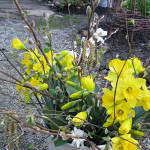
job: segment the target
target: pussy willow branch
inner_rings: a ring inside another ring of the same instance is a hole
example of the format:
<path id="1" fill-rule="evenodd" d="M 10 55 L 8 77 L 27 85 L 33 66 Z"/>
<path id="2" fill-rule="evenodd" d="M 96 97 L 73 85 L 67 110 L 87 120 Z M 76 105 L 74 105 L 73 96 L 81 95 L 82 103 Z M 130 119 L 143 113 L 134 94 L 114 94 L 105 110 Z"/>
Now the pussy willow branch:
<path id="1" fill-rule="evenodd" d="M 6 75 L 20 83 L 21 86 L 24 87 L 28 88 L 32 90 L 37 93 L 39 93 L 46 96 L 51 97 L 53 99 L 54 99 L 59 102 L 60 100 L 53 96 L 47 92 L 45 92 L 45 93 L 40 91 L 36 88 L 30 84 L 28 83 L 23 83 L 19 80 L 11 75 L 1 70 L 0 69 L 0 73 L 2 73 Z"/>
<path id="2" fill-rule="evenodd" d="M 28 20 L 26 17 L 24 18 L 23 19 L 30 29 L 34 37 L 36 44 L 40 50 L 44 57 L 46 61 L 48 66 L 51 68 L 53 66 L 51 66 L 47 57 L 42 47 L 40 40 L 39 41 L 34 30 L 34 28 L 32 28 L 32 27 L 28 21 Z M 54 69 L 54 73 L 58 76 L 57 77 L 62 84 L 64 88 L 66 96 L 68 96 L 67 91 L 66 93 L 66 88 L 65 84 L 58 74 L 57 74 L 55 70 Z M 14 0 L 15 3 L 21 15 L 25 14 L 24 13 L 19 4 L 17 0 Z"/>
<path id="3" fill-rule="evenodd" d="M 60 133 L 52 133 L 45 131 L 39 129 L 35 127 L 27 125 L 26 123 L 21 121 L 11 114 L 9 113 L 3 113 L 3 110 L 0 110 L 0 114 L 1 113 L 5 114 L 13 119 L 18 123 L 19 123 L 24 126 L 34 130 L 41 133 L 49 135 L 56 135 L 56 136 Z M 74 136 L 66 134 L 65 136 L 71 138 L 80 138 L 85 139 L 85 137 L 82 137 Z"/>
<path id="4" fill-rule="evenodd" d="M 39 132 L 43 134 L 51 135 L 55 135 L 55 136 L 59 135 L 59 130 L 58 133 L 53 133 L 47 132 L 47 128 L 46 131 L 41 130 L 35 127 L 30 126 L 26 124 L 26 123 L 19 120 L 14 116 L 11 114 L 2 110 L 0 110 L 0 113 L 4 114 L 10 117 L 16 121 L 17 122 L 24 126 L 34 130 L 34 131 Z M 93 143 L 85 137 L 79 137 L 66 134 L 67 135 L 63 135 L 66 137 L 73 138 L 78 138 L 87 140 L 88 143 L 92 146 L 93 146 Z M 122 137 L 121 137 L 110 131 L 107 131 L 110 133 L 118 137 L 119 137 L 124 140 L 139 147 L 141 145 L 137 144 L 136 144 Z M 86 122 L 85 125 L 88 125 L 93 126 L 99 128 L 106 129 L 103 127 L 101 127 L 94 124 L 92 124 L 87 121 L 84 122 Z M 44 127 L 41 128 L 41 127 L 38 128 L 44 129 Z"/>
<path id="5" fill-rule="evenodd" d="M 91 21 L 94 11 L 93 4 L 93 0 L 90 0 L 91 4 L 91 13 L 89 18 L 88 19 L 88 41 L 90 38 L 90 25 Z"/>
<path id="6" fill-rule="evenodd" d="M 4 74 L 9 77 L 20 83 L 22 82 L 13 76 L 1 70 L 0 69 L 0 73 Z"/>
<path id="7" fill-rule="evenodd" d="M 10 64 L 17 72 L 21 77 L 25 80 L 25 79 L 18 69 L 13 65 L 5 54 L 2 50 L 0 50 L 5 57 L 6 59 Z"/>

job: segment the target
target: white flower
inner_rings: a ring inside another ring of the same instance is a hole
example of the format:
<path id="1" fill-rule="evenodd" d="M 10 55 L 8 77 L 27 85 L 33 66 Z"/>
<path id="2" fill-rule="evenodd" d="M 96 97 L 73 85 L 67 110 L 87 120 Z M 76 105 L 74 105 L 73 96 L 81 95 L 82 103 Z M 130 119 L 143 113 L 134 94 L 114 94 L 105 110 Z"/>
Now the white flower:
<path id="1" fill-rule="evenodd" d="M 93 45 L 95 45 L 95 41 L 92 36 L 89 40 Z"/>
<path id="2" fill-rule="evenodd" d="M 75 59 L 77 56 L 77 52 L 75 52 L 72 50 L 73 51 L 68 51 L 68 55 L 72 55 Z"/>
<path id="3" fill-rule="evenodd" d="M 73 138 L 72 137 L 73 141 L 71 145 L 76 146 L 78 148 L 80 148 L 81 145 L 83 148 L 84 145 L 84 141 L 87 141 L 84 139 L 77 138 Z M 75 129 L 71 131 L 71 134 L 72 136 L 81 137 L 83 138 L 85 135 L 84 131 L 76 128 L 76 127 L 73 128 Z"/>
<path id="4" fill-rule="evenodd" d="M 73 43 L 74 48 L 76 49 L 77 47 L 77 42 L 75 40 Z"/>
<path id="5" fill-rule="evenodd" d="M 97 42 L 101 41 L 101 43 L 104 43 L 104 41 L 102 37 L 103 36 L 107 36 L 107 31 L 102 30 L 104 29 L 98 28 L 94 34 L 95 35 L 93 35 L 96 40 L 97 38 Z"/>
<path id="6" fill-rule="evenodd" d="M 49 40 L 48 36 L 46 36 L 48 35 L 44 36 L 44 38 L 47 42 Z"/>

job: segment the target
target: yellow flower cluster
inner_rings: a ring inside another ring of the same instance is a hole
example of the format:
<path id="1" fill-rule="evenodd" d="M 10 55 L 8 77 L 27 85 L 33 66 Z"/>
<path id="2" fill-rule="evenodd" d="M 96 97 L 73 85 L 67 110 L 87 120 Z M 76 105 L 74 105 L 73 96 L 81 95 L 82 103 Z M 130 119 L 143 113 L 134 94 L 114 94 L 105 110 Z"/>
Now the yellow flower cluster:
<path id="1" fill-rule="evenodd" d="M 14 39 L 12 42 L 12 48 L 19 50 L 23 50 L 27 51 L 23 53 L 24 55 L 24 59 L 22 60 L 22 64 L 26 69 L 24 73 L 24 80 L 22 80 L 22 83 L 26 83 L 30 84 L 35 87 L 40 91 L 46 90 L 48 88 L 48 84 L 43 82 L 45 82 L 45 81 L 43 77 L 44 75 L 47 79 L 49 75 L 50 77 L 50 67 L 47 63 L 45 57 L 38 52 L 37 48 L 34 48 L 34 50 L 28 50 L 25 46 L 24 44 L 28 41 L 27 40 L 23 43 L 18 39 Z M 68 54 L 68 50 L 63 50 L 65 51 L 62 51 L 58 54 L 53 54 L 53 51 L 46 52 L 45 54 L 48 59 L 50 65 L 53 66 L 56 64 L 59 68 L 61 71 L 62 69 L 68 73 L 68 78 L 70 75 L 70 71 L 74 66 L 74 62 L 73 64 L 74 58 L 73 56 Z M 27 103 L 33 94 L 29 88 L 23 87 L 22 87 L 20 83 L 17 83 L 17 87 L 16 88 L 17 92 L 23 91 L 23 97 L 27 97 L 26 98 L 25 102 Z M 42 96 L 38 93 L 35 94 L 40 98 Z M 62 76 L 62 74 L 58 74 L 61 76 Z M 73 70 L 72 74 L 74 72 Z M 57 81 L 57 78 L 56 79 Z"/>
<path id="2" fill-rule="evenodd" d="M 146 84 L 146 80 L 138 77 L 139 74 L 145 70 L 146 69 L 142 67 L 141 61 L 137 58 L 133 58 L 133 59 L 124 60 L 114 59 L 109 63 L 109 67 L 110 71 L 107 77 L 104 77 L 108 80 L 111 81 L 112 89 L 112 90 L 107 89 L 105 88 L 103 89 L 104 95 L 102 98 L 103 105 L 107 110 L 107 114 L 110 115 L 107 119 L 103 126 L 108 127 L 118 122 L 120 123 L 120 127 L 118 132 L 120 133 L 122 138 L 118 137 L 116 137 L 112 138 L 113 145 L 113 149 L 116 150 L 122 150 L 122 149 L 126 150 L 130 149 L 137 150 L 137 145 L 133 145 L 138 143 L 136 140 L 132 139 L 130 134 L 129 133 L 132 127 L 132 118 L 135 117 L 135 113 L 134 108 L 140 106 L 142 106 L 145 111 L 149 110 L 150 108 L 150 91 L 147 89 Z M 129 141 L 131 142 L 127 142 L 127 140 Z"/>

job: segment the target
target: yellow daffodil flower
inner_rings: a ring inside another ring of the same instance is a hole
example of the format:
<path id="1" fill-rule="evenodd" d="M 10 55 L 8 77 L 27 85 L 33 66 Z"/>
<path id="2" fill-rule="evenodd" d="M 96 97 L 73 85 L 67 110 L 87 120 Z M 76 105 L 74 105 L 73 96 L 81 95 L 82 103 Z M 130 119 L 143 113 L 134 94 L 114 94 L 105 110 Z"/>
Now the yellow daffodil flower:
<path id="1" fill-rule="evenodd" d="M 42 75 L 43 75 L 48 72 L 49 72 L 50 67 L 48 66 L 46 61 L 44 57 L 42 57 L 44 56 L 40 57 L 40 61 L 38 60 L 37 59 L 37 63 L 33 65 L 33 70 L 40 73 Z"/>
<path id="2" fill-rule="evenodd" d="M 137 100 L 138 99 L 141 97 L 142 90 L 141 89 L 142 86 L 145 85 L 146 81 L 147 80 L 139 78 L 135 78 L 131 75 L 128 75 L 127 77 L 122 80 L 123 79 L 119 79 L 117 90 L 117 94 L 121 97 L 126 99 L 130 106 L 133 108 L 136 106 Z M 116 84 L 115 82 L 113 83 L 112 84 L 113 88 L 115 88 Z"/>
<path id="3" fill-rule="evenodd" d="M 115 116 L 118 121 L 125 121 L 123 120 L 127 119 L 128 116 L 130 112 L 131 107 L 129 106 L 127 102 L 123 102 L 125 103 L 122 103 L 116 106 L 115 109 Z M 114 117 L 114 109 L 111 115 L 112 117 L 113 119 Z"/>
<path id="4" fill-rule="evenodd" d="M 138 142 L 132 138 L 131 139 L 131 134 L 124 134 L 126 135 L 122 135 L 121 137 L 115 137 L 111 139 L 113 143 L 113 150 L 136 150 L 139 148 L 135 145 L 139 143 Z"/>
<path id="5" fill-rule="evenodd" d="M 30 81 L 31 85 L 34 86 L 39 86 L 43 83 L 41 83 L 43 80 L 41 78 L 37 79 L 33 77 L 32 77 Z"/>
<path id="6" fill-rule="evenodd" d="M 110 91 L 109 89 L 105 88 L 103 88 L 104 95 L 102 97 L 102 103 L 103 101 L 102 105 L 106 108 L 109 108 L 110 106 L 114 105 L 114 90 Z M 122 98 L 120 97 L 118 97 L 116 93 L 115 101 L 115 105 L 119 100 L 120 99 Z"/>
<path id="7" fill-rule="evenodd" d="M 64 50 L 59 53 L 61 53 L 61 57 L 65 57 L 68 53 L 68 50 Z"/>
<path id="8" fill-rule="evenodd" d="M 81 112 L 76 115 L 72 120 L 74 125 L 77 126 L 79 126 L 81 122 L 84 122 L 87 118 L 87 112 L 85 111 L 83 112 Z"/>
<path id="9" fill-rule="evenodd" d="M 125 63 L 126 62 L 118 59 L 113 59 L 109 64 L 109 68 L 111 71 L 108 75 L 108 76 L 104 78 L 110 81 L 114 81 L 118 78 L 117 77 L 120 73 L 120 71 L 121 73 L 120 77 L 120 78 L 124 78 L 125 74 L 125 72 L 128 68 L 127 64 L 126 64 Z M 123 65 L 125 67 L 124 68 L 123 67 Z M 124 70 L 122 70 L 122 67 L 123 69 Z M 125 66 L 124 65 L 124 64 L 126 65 Z M 121 72 L 121 71 L 121 70 L 123 71 Z"/>
<path id="10" fill-rule="evenodd" d="M 31 59 L 31 56 L 30 55 L 26 53 L 25 55 L 24 53 L 24 59 L 22 60 L 22 64 L 26 66 L 28 68 L 25 70 L 28 75 L 30 75 L 30 73 L 33 67 L 33 62 L 29 59 Z"/>
<path id="11" fill-rule="evenodd" d="M 145 111 L 148 111 L 150 108 L 150 91 L 148 90 L 146 90 L 145 93 L 146 94 L 142 97 L 141 102 L 142 100 L 142 105 Z"/>
<path id="12" fill-rule="evenodd" d="M 107 119 L 107 120 L 103 125 L 103 127 L 108 127 L 112 125 L 117 123 L 118 121 L 116 118 L 114 122 L 114 118 L 113 120 L 112 116 L 109 116 Z"/>
<path id="13" fill-rule="evenodd" d="M 94 91 L 95 89 L 95 84 L 92 77 L 90 76 L 86 76 L 88 77 L 81 77 L 81 86 L 82 88 L 87 90 L 88 91 Z"/>
<path id="14" fill-rule="evenodd" d="M 135 69 L 136 75 L 140 74 L 142 72 L 146 69 L 144 67 L 143 69 L 141 62 L 138 58 L 134 58 L 133 60 L 133 58 L 127 61 L 128 63 L 128 67 L 131 68 Z"/>
<path id="15" fill-rule="evenodd" d="M 28 50 L 27 49 L 24 45 L 25 44 L 27 40 L 23 43 L 18 39 L 13 39 L 12 44 L 12 48 L 19 50 L 19 49 L 22 50 L 20 49 L 24 50 Z"/>
<path id="16" fill-rule="evenodd" d="M 35 47 L 34 52 L 31 52 L 29 49 L 29 52 L 33 61 L 36 62 L 37 60 L 41 55 L 39 54 L 37 49 Z"/>
<path id="17" fill-rule="evenodd" d="M 66 55 L 63 59 L 63 65 L 66 67 L 63 69 L 67 70 L 73 68 L 73 64 L 74 58 L 72 55 Z"/>
<path id="18" fill-rule="evenodd" d="M 124 121 L 123 122 L 119 128 L 119 133 L 123 134 L 127 134 L 131 129 L 132 125 L 132 118 L 128 118 Z"/>

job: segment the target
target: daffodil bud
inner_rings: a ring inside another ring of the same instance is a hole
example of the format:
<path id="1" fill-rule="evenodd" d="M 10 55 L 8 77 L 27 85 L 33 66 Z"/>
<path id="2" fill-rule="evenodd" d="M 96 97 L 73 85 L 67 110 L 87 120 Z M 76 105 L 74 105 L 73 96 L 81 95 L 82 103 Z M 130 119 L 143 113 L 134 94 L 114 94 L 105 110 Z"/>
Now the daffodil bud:
<path id="1" fill-rule="evenodd" d="M 23 11 L 21 14 L 21 15 L 24 20 L 26 20 L 26 15 Z"/>
<path id="2" fill-rule="evenodd" d="M 60 59 L 54 58 L 56 61 L 56 63 L 60 70 L 62 69 L 63 65 L 63 63 Z"/>
<path id="3" fill-rule="evenodd" d="M 82 112 L 81 112 L 76 115 L 72 120 L 74 125 L 77 126 L 79 126 L 81 122 L 83 122 L 87 119 L 87 115 L 88 115 L 86 111 Z"/>
<path id="4" fill-rule="evenodd" d="M 105 122 L 103 125 L 103 127 L 107 127 L 106 128 L 111 126 L 112 124 L 112 122 Z"/>
<path id="5" fill-rule="evenodd" d="M 77 90 L 82 90 L 82 88 L 78 85 L 75 83 L 71 81 L 66 81 L 66 83 Z"/>
<path id="6" fill-rule="evenodd" d="M 119 133 L 123 134 L 127 134 L 131 129 L 132 125 L 132 118 L 127 118 L 121 125 L 119 128 Z"/>
<path id="7" fill-rule="evenodd" d="M 74 102 L 75 101 L 70 101 L 72 102 L 69 102 L 61 107 L 61 111 L 62 110 L 68 109 L 73 106 Z"/>
<path id="8" fill-rule="evenodd" d="M 140 131 L 135 130 L 131 130 L 130 132 L 132 136 L 137 138 L 145 135 L 144 134 L 144 133 Z"/>
<path id="9" fill-rule="evenodd" d="M 78 91 L 77 93 L 74 93 L 70 95 L 70 98 L 73 99 L 79 99 L 83 97 L 85 97 L 91 93 L 87 92 Z"/>
<path id="10" fill-rule="evenodd" d="M 35 26 L 35 23 L 32 19 L 30 26 L 31 24 L 31 26 L 34 30 Z"/>
<path id="11" fill-rule="evenodd" d="M 28 93 L 25 99 L 25 104 L 27 104 L 30 99 L 31 98 L 29 93 Z"/>
<path id="12" fill-rule="evenodd" d="M 48 88 L 48 84 L 44 83 L 43 85 L 42 83 L 39 89 L 39 91 L 42 91 L 47 89 Z"/>
<path id="13" fill-rule="evenodd" d="M 101 0 L 95 0 L 94 3 L 94 9 L 99 5 L 100 1 Z"/>
<path id="14" fill-rule="evenodd" d="M 91 8 L 92 7 L 88 6 L 87 5 L 86 14 L 88 17 L 89 19 L 91 15 Z"/>
<path id="15" fill-rule="evenodd" d="M 87 90 L 88 91 L 94 91 L 95 89 L 95 84 L 92 77 L 90 76 L 86 76 L 88 77 L 81 77 L 81 84 L 82 88 Z"/>
<path id="16" fill-rule="evenodd" d="M 68 53 L 68 50 L 64 50 L 59 53 L 61 53 L 61 57 L 65 57 Z"/>
<path id="17" fill-rule="evenodd" d="M 137 130 L 140 130 L 142 126 L 140 123 L 137 123 L 135 126 Z"/>

